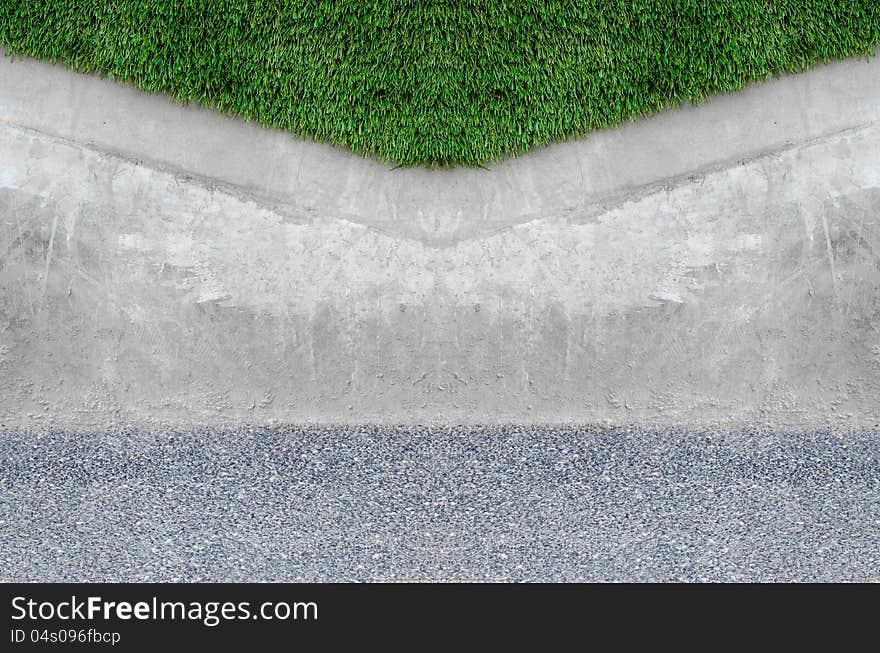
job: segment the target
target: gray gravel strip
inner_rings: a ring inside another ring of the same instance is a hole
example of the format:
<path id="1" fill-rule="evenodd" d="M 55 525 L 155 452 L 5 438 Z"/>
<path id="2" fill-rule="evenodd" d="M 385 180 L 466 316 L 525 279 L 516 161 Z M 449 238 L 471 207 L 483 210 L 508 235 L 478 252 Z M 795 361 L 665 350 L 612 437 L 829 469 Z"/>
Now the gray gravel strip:
<path id="1" fill-rule="evenodd" d="M 880 431 L 786 433 L 760 430 L 725 432 L 643 429 L 504 427 L 348 427 L 254 428 L 176 433 L 127 430 L 93 433 L 0 431 L 0 581 L 452 581 L 645 581 L 649 580 L 764 581 L 880 581 Z"/>

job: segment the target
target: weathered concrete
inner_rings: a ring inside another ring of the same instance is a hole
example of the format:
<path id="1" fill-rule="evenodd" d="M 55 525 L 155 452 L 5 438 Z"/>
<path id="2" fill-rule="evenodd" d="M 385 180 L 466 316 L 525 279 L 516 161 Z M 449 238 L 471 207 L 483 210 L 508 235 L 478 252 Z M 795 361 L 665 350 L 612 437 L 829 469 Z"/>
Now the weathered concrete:
<path id="1" fill-rule="evenodd" d="M 880 418 L 880 62 L 848 61 L 540 151 L 485 170 L 392 169 L 385 165 L 41 63 L 0 62 L 0 424 L 33 426 L 155 422 L 173 425 L 282 421 L 469 422 L 595 421 L 694 424 L 873 425 Z"/>
<path id="2" fill-rule="evenodd" d="M 833 64 L 807 74 L 772 81 L 700 106 L 672 112 L 531 153 L 495 166 L 490 171 L 458 168 L 453 170 L 399 169 L 317 143 L 309 142 L 195 107 L 185 108 L 164 98 L 32 60 L 11 61 L 0 56 L 0 121 L 86 146 L 162 170 L 196 176 L 209 185 L 225 184 L 237 195 L 256 199 L 295 220 L 341 218 L 375 228 L 394 237 L 415 238 L 430 246 L 445 246 L 537 219 L 567 215 L 580 220 L 628 200 L 646 187 L 730 165 L 880 120 L 880 61 L 852 61 Z"/>

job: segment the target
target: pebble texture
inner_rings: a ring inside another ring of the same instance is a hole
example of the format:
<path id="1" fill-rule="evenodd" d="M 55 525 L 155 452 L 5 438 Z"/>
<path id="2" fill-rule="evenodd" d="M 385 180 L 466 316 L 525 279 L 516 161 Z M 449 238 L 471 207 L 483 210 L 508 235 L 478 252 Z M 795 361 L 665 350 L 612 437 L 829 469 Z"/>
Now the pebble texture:
<path id="1" fill-rule="evenodd" d="M 0 581 L 686 581 L 880 581 L 880 430 L 835 432 L 713 431 L 515 427 L 348 427 L 332 428 L 248 428 L 178 432 L 107 431 L 90 433 L 0 431 Z"/>

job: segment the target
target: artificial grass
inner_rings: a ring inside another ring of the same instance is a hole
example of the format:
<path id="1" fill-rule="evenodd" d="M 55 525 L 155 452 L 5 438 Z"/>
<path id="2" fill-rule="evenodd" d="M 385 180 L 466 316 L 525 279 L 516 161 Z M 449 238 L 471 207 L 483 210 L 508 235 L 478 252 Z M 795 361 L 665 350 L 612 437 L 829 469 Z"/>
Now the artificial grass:
<path id="1" fill-rule="evenodd" d="M 880 38 L 880 2 L 874 0 L 291 0 L 1 0 L 0 39 L 10 53 L 60 61 L 79 71 L 100 73 L 279 128 L 401 164 L 474 165 L 585 134 L 589 131 L 781 73 L 801 71 L 819 61 L 872 53 Z"/>

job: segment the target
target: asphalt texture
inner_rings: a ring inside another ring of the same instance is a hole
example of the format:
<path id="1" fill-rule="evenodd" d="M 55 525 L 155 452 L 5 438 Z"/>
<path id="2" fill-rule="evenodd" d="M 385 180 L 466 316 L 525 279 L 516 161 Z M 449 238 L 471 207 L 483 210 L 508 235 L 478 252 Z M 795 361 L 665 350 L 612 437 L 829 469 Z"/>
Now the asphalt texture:
<path id="1" fill-rule="evenodd" d="M 836 432 L 714 431 L 525 427 L 323 427 L 210 430 L 181 433 L 116 430 L 94 433 L 0 431 L 0 581 L 25 581 L 880 581 L 880 430 Z"/>

